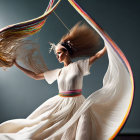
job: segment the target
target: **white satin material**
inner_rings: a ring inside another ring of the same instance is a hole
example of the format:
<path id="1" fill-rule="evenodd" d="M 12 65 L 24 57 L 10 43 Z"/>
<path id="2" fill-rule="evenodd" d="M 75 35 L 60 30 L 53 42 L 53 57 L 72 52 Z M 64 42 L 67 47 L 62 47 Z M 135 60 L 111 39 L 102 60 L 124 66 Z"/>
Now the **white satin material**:
<path id="1" fill-rule="evenodd" d="M 119 56 L 111 46 L 107 40 L 103 35 L 102 32 L 97 29 L 91 22 L 82 15 L 89 24 L 100 34 L 104 41 L 107 48 L 108 59 L 109 61 L 108 68 L 104 76 L 103 80 L 103 84 L 102 88 L 94 92 L 91 91 L 90 95 L 86 100 L 83 95 L 76 97 L 70 97 L 68 98 L 57 95 L 51 98 L 45 102 L 30 115 L 25 119 L 18 119 L 10 120 L 0 124 L 0 140 L 12 140 L 10 139 L 19 140 L 26 140 L 33 139 L 44 140 L 42 139 L 49 140 L 105 140 L 109 139 L 120 126 L 128 113 L 128 110 L 132 96 L 131 91 L 132 93 L 132 87 L 129 73 L 126 68 Z M 55 75 L 52 78 L 48 79 L 48 83 L 52 84 L 51 83 L 56 80 L 56 76 L 58 76 L 60 69 L 58 70 L 54 70 Z M 52 71 L 50 71 L 50 75 L 52 75 Z"/>
<path id="2" fill-rule="evenodd" d="M 72 97 L 68 98 L 57 95 L 51 98 L 44 103 L 28 117 L 25 119 L 20 119 L 10 120 L 1 124 L 0 125 L 0 139 L 6 140 L 10 140 L 10 138 L 17 139 L 29 139 L 64 140 L 105 140 L 110 138 L 113 134 L 115 130 L 119 127 L 123 120 L 127 112 L 131 96 L 130 92 L 132 87 L 131 88 L 131 84 L 129 74 L 127 70 L 118 56 L 111 47 L 108 47 L 109 44 L 106 44 L 109 61 L 108 68 L 104 76 L 103 81 L 103 87 L 100 89 L 94 92 L 86 99 L 82 95 L 77 97 Z"/>

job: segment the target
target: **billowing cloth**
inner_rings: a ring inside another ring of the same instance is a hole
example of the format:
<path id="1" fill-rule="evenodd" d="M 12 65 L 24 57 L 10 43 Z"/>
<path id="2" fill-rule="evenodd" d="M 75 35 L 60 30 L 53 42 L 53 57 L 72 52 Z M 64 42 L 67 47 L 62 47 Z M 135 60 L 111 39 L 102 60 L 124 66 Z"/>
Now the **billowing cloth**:
<path id="1" fill-rule="evenodd" d="M 56 80 L 60 70 L 60 68 L 52 70 L 49 70 L 45 72 L 44 73 L 45 80 L 50 84 L 51 84 Z"/>
<path id="2" fill-rule="evenodd" d="M 63 96 L 59 94 L 47 100 L 34 111 L 25 119 L 16 119 L 7 121 L 1 124 L 0 125 L 0 138 L 9 137 L 6 139 L 11 139 L 9 138 L 16 139 L 37 139 L 41 140 L 46 139 L 56 131 L 67 123 L 85 100 L 85 97 L 81 94 L 76 95 L 72 94 L 71 93 L 71 97 L 69 93 L 69 97 Z M 69 92 L 76 91 L 76 93 L 81 93 L 82 86 L 83 82 L 83 76 L 90 74 L 89 63 L 89 58 L 86 59 L 79 60 L 77 61 L 72 63 L 67 66 L 60 69 L 57 69 L 44 72 L 45 79 L 50 85 L 50 80 L 52 76 L 53 78 L 52 82 L 51 83 L 55 81 L 57 78 L 59 93 L 61 93 L 65 91 Z M 97 135 L 93 135 L 94 129 L 94 122 L 92 119 L 94 116 L 91 111 L 91 109 L 88 109 L 85 113 L 81 115 L 79 119 L 69 128 L 63 133 L 58 136 L 53 137 L 52 139 L 61 140 L 83 140 L 87 140 L 94 139 Z"/>
<path id="3" fill-rule="evenodd" d="M 68 140 L 91 140 L 90 138 L 94 137 L 95 139 L 96 135 L 93 132 L 94 122 L 91 117 L 90 113 L 91 113 L 89 110 L 82 114 L 78 120 L 69 128 L 63 133 L 56 136 L 51 139 L 47 138 L 50 136 L 55 132 L 57 132 L 60 128 L 66 124 L 78 109 L 83 102 L 84 102 L 85 98 L 83 95 L 74 97 L 62 97 L 58 95 L 55 96 L 49 99 L 40 106 L 29 116 L 25 119 L 20 119 L 10 120 L 0 125 L 0 139 L 5 140 L 12 140 L 10 139 L 17 140 Z"/>
<path id="4" fill-rule="evenodd" d="M 40 16 L 31 20 L 26 21 L 10 25 L 0 29 L 0 67 L 4 68 L 4 70 L 9 67 L 13 66 L 15 58 L 18 62 L 18 60 L 22 63 L 30 70 L 34 71 L 36 73 L 41 73 L 47 70 L 49 70 L 48 69 L 40 53 L 38 44 L 29 40 L 23 40 L 27 37 L 39 32 L 45 23 L 47 19 L 47 18 L 58 5 L 61 0 L 58 0 L 56 4 L 53 7 L 54 1 L 55 0 L 50 0 L 49 4 L 43 15 Z"/>
<path id="5" fill-rule="evenodd" d="M 103 87 L 93 93 L 92 90 L 89 97 L 85 99 L 83 95 L 73 98 L 61 97 L 57 95 L 51 98 L 44 103 L 32 114 L 25 119 L 21 119 L 11 120 L 0 125 L 0 138 L 4 140 L 15 139 L 35 139 L 58 140 L 73 140 L 71 139 L 80 140 L 90 140 L 90 138 L 97 140 L 102 140 L 113 139 L 121 129 L 127 118 L 132 104 L 134 89 L 134 84 L 133 75 L 129 64 L 126 58 L 120 49 L 104 31 L 86 14 L 74 0 L 68 0 L 72 5 L 83 17 L 100 35 L 104 41 L 107 48 L 108 59 L 109 61 L 108 67 L 103 79 Z M 56 77 L 60 73 L 56 69 Z M 54 77 L 53 80 L 48 80 L 51 84 L 55 79 Z M 47 71 L 46 73 L 46 80 L 47 78 Z M 84 74 L 88 73 L 83 71 Z"/>

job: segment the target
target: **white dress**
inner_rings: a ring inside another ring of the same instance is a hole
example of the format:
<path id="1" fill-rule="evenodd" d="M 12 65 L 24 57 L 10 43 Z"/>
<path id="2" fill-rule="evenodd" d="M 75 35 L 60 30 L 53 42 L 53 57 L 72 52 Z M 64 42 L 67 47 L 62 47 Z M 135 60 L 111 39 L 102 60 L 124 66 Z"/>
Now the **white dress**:
<path id="1" fill-rule="evenodd" d="M 104 41 L 105 45 L 107 48 L 108 59 L 109 61 L 108 67 L 103 79 L 103 86 L 98 90 L 94 92 L 91 91 L 90 95 L 87 99 L 82 95 L 74 97 L 62 97 L 57 95 L 47 100 L 25 119 L 16 119 L 7 121 L 0 124 L 0 140 L 26 140 L 35 139 L 42 140 L 42 139 L 51 140 L 111 140 L 115 137 L 122 127 L 126 120 L 129 114 L 131 107 L 133 99 L 134 93 L 134 83 L 133 74 L 130 65 L 122 51 L 117 46 L 113 40 L 89 17 L 73 0 L 68 0 L 72 5 L 82 16 L 91 26 L 91 27 L 97 31 Z M 80 60 L 69 65 L 61 69 L 57 69 L 48 71 L 44 73 L 46 81 L 50 84 L 57 80 L 58 84 L 59 91 L 64 91 L 76 89 L 82 89 L 82 84 L 83 76 L 90 74 L 89 70 L 90 66 L 88 65 L 89 59 Z M 52 8 L 46 8 L 51 11 L 43 15 L 46 16 L 56 8 L 52 7 L 53 2 L 48 6 Z M 40 17 L 44 20 L 41 15 Z"/>
<path id="2" fill-rule="evenodd" d="M 73 97 L 63 97 L 57 94 L 57 95 L 47 100 L 26 118 L 19 119 L 9 120 L 0 124 L 0 140 L 58 140 L 112 140 L 117 134 L 120 130 L 124 123 L 129 113 L 132 101 L 133 95 L 133 91 L 132 82 L 129 71 L 122 61 L 111 47 L 107 47 L 108 51 L 109 64 L 106 72 L 103 79 L 103 87 L 93 93 L 91 90 L 91 94 L 86 98 L 82 95 L 77 96 Z M 44 73 L 45 79 L 50 85 L 57 79 L 59 92 L 73 90 L 78 89 L 82 89 L 83 76 L 90 74 L 89 58 L 85 58 L 72 63 L 65 67 L 52 70 L 48 71 Z M 106 46 L 110 46 L 107 43 Z"/>
<path id="3" fill-rule="evenodd" d="M 1 124 L 0 125 L 0 139 L 6 140 L 15 139 L 19 140 L 26 139 L 40 139 L 38 140 L 46 139 L 53 134 L 65 124 L 67 123 L 80 106 L 86 98 L 82 95 L 77 96 L 73 97 L 64 97 L 57 95 L 47 100 L 25 119 L 16 119 L 7 121 Z M 90 71 L 89 58 L 85 59 L 82 59 L 75 62 L 71 63 L 67 66 L 53 70 L 48 71 L 44 73 L 45 79 L 49 84 L 51 84 L 56 80 L 57 80 L 59 92 L 64 91 L 79 89 L 82 89 L 83 80 L 83 76 L 90 74 Z M 52 138 L 49 139 L 54 140 L 91 140 L 96 138 L 96 134 L 92 133 L 94 132 L 94 122 L 92 114 L 89 109 L 84 113 L 83 113 L 75 123 L 64 132 Z"/>

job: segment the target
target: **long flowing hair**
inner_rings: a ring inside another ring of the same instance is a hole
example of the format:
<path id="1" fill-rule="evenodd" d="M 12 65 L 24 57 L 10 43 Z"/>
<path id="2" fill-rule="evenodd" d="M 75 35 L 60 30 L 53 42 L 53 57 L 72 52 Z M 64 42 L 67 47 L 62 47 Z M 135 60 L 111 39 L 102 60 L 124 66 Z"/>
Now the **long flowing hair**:
<path id="1" fill-rule="evenodd" d="M 70 55 L 71 58 L 82 57 L 87 56 L 85 57 L 90 56 L 91 56 L 95 54 L 99 48 L 101 41 L 100 42 L 100 37 L 96 32 L 96 31 L 91 28 L 87 25 L 85 23 L 81 24 L 81 22 L 78 22 L 75 26 L 71 28 L 70 32 L 65 35 L 61 38 L 60 42 L 65 42 L 70 41 L 70 42 L 72 46 L 72 51 L 73 51 L 72 55 Z"/>
<path id="2" fill-rule="evenodd" d="M 14 34 L 14 35 L 9 32 L 2 32 L 0 35 L 1 40 L 0 41 L 0 67 L 3 67 L 5 70 L 5 68 L 13 66 L 14 60 L 14 59 L 23 63 L 25 67 L 26 67 L 30 70 L 34 71 L 36 73 L 41 73 L 47 70 L 49 70 L 48 69 L 42 56 L 40 52 L 39 46 L 40 45 L 30 40 L 25 40 L 25 36 L 24 36 L 21 34 Z M 65 35 L 61 38 L 60 42 L 63 42 L 70 41 L 72 45 L 72 50 L 73 52 L 71 56 L 69 57 L 73 58 L 86 56 L 90 56 L 94 55 L 97 51 L 99 47 L 100 43 L 100 37 L 95 31 L 85 24 L 80 25 L 80 22 L 78 22 L 75 26 L 71 28 L 70 32 Z"/>

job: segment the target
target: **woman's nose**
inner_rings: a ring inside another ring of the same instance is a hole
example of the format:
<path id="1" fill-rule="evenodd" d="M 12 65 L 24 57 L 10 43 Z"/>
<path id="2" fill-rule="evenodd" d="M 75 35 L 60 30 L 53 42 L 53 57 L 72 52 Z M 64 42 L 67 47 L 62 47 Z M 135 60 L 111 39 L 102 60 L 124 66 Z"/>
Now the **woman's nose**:
<path id="1" fill-rule="evenodd" d="M 60 56 L 60 54 L 57 54 L 57 58 L 61 57 Z"/>

